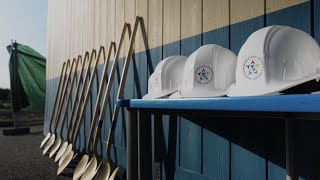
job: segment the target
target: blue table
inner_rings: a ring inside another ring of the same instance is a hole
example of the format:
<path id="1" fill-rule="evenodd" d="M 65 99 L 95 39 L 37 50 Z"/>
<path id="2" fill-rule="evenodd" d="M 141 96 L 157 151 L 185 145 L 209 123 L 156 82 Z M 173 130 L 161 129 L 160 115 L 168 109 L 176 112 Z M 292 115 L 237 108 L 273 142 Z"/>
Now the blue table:
<path id="1" fill-rule="evenodd" d="M 117 101 L 117 106 L 127 108 L 131 114 L 128 119 L 127 136 L 127 140 L 130 145 L 127 145 L 127 151 L 128 165 L 127 170 L 129 175 L 131 170 L 138 171 L 139 179 L 161 179 L 160 174 L 161 171 L 159 153 L 159 143 L 153 143 L 152 154 L 152 158 L 153 164 L 149 164 L 141 161 L 149 161 L 144 158 L 148 156 L 147 144 L 142 144 L 148 140 L 141 136 L 138 138 L 140 131 L 144 129 L 143 124 L 147 122 L 146 114 L 151 114 L 155 115 L 153 127 L 157 127 L 161 121 L 162 114 L 170 115 L 185 116 L 210 116 L 214 117 L 218 116 L 239 117 L 280 117 L 286 119 L 286 168 L 287 174 L 291 174 L 291 178 L 295 179 L 294 164 L 294 159 L 290 150 L 293 146 L 293 134 L 294 134 L 290 117 L 294 116 L 296 118 L 302 117 L 305 119 L 320 119 L 320 95 L 316 94 L 304 94 L 300 95 L 283 95 L 271 96 L 249 97 L 223 97 L 215 98 L 193 99 L 166 99 L 144 100 L 140 99 L 120 100 Z M 156 128 L 153 128 L 153 142 L 159 142 L 159 136 Z M 139 164 L 135 164 L 137 153 L 146 155 L 141 159 L 138 159 Z M 137 128 L 137 122 L 134 120 L 141 121 Z M 132 166 L 138 166 L 139 165 L 140 169 L 136 169 Z M 139 118 L 137 118 L 137 112 L 139 112 Z"/>

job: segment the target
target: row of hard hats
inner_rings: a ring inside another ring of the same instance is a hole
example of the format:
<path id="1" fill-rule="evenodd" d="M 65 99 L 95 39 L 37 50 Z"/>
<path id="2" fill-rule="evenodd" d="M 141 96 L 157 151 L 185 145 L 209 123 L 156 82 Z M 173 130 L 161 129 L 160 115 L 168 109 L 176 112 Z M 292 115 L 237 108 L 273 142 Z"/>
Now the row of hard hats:
<path id="1" fill-rule="evenodd" d="M 314 79 L 320 78 L 320 50 L 319 46 L 316 42 L 309 34 L 294 28 L 283 26 L 271 26 L 259 30 L 250 35 L 240 50 L 238 57 L 230 50 L 214 44 L 205 45 L 199 48 L 188 57 L 182 56 L 171 56 L 161 61 L 157 66 L 153 74 L 150 76 L 148 84 L 148 94 L 143 97 L 143 99 L 151 99 L 169 96 L 169 98 L 189 98 L 226 96 L 245 96 L 268 95 L 277 94 L 282 91 Z"/>

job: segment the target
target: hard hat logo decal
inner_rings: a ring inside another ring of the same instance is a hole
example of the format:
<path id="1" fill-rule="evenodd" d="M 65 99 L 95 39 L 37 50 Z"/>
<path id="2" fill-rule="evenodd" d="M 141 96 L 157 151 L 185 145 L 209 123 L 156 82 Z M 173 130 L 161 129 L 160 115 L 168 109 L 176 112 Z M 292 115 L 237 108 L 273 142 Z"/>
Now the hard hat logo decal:
<path id="1" fill-rule="evenodd" d="M 205 85 L 209 83 L 212 79 L 213 77 L 213 73 L 212 69 L 208 66 L 203 65 L 203 66 L 198 67 L 194 75 L 196 82 L 198 82 L 200 84 Z"/>
<path id="2" fill-rule="evenodd" d="M 263 74 L 264 67 L 263 62 L 259 57 L 255 56 L 250 56 L 245 62 L 243 66 L 243 71 L 246 77 L 251 80 L 254 80 L 261 76 L 262 72 Z"/>

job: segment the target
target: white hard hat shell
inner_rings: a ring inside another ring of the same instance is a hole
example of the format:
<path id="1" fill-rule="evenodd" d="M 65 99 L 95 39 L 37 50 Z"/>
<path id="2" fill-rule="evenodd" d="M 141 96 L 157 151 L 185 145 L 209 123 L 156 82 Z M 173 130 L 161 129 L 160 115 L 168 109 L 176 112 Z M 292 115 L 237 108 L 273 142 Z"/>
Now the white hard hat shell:
<path id="1" fill-rule="evenodd" d="M 183 56 L 171 56 L 163 60 L 156 66 L 155 70 L 151 75 L 149 78 L 148 83 L 148 94 L 147 94 L 142 98 L 145 99 L 155 99 L 164 97 L 169 95 L 177 91 L 179 86 L 181 85 L 182 79 L 183 69 L 187 59 L 187 57 Z"/>
<path id="2" fill-rule="evenodd" d="M 300 30 L 284 26 L 271 26 L 259 30 L 253 33 L 244 44 L 241 49 L 238 56 L 236 74 L 236 82 L 229 87 L 227 91 L 227 96 L 245 96 L 268 95 L 277 94 L 282 91 L 303 83 L 320 77 L 320 51 L 319 46 L 311 36 Z"/>
<path id="3" fill-rule="evenodd" d="M 170 96 L 170 98 L 194 98 L 209 97 L 226 96 L 226 90 L 235 80 L 235 74 L 236 62 L 237 56 L 231 51 L 227 49 L 217 45 L 213 44 L 209 44 L 200 47 L 200 48 L 191 54 L 186 63 L 184 69 L 183 80 L 182 84 L 177 92 Z"/>

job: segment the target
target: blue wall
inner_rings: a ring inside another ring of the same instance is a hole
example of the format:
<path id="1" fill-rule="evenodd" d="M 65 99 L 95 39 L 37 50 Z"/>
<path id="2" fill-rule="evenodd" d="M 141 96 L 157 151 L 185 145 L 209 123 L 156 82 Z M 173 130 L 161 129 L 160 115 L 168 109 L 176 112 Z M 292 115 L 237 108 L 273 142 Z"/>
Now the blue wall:
<path id="1" fill-rule="evenodd" d="M 164 145 L 162 149 L 163 169 L 162 176 L 166 179 L 202 179 L 206 180 L 217 179 L 243 179 L 248 180 L 279 179 L 285 179 L 286 174 L 285 167 L 285 125 L 283 119 L 231 118 L 207 119 L 186 118 L 178 117 L 178 121 L 170 121 L 170 117 L 164 115 L 161 129 Z M 187 56 L 203 44 L 214 43 L 228 48 L 237 53 L 249 35 L 260 28 L 271 25 L 286 25 L 300 29 L 312 35 L 320 43 L 320 0 L 314 0 L 245 21 L 221 28 L 139 53 L 135 54 L 132 59 L 124 93 L 124 98 L 140 98 L 147 93 L 147 83 L 148 77 L 162 59 L 171 55 L 183 54 Z M 297 160 L 299 176 L 303 179 L 318 179 L 319 156 L 316 152 L 320 148 L 313 142 L 317 142 L 316 137 L 320 137 L 317 130 L 320 126 L 319 122 L 298 120 L 297 125 L 297 149 L 301 154 Z M 126 142 L 125 135 L 125 115 L 123 109 L 120 113 L 115 134 L 115 142 L 112 152 L 113 159 L 124 168 L 126 159 L 125 146 Z M 105 116 L 104 130 L 102 132 L 102 139 L 98 145 L 99 153 L 105 156 L 105 144 L 111 119 L 122 67 L 124 60 L 120 60 L 113 87 Z M 89 103 L 80 137 L 80 151 L 84 148 L 95 103 L 98 86 L 102 72 L 102 65 L 100 65 Z M 54 94 L 47 93 L 48 106 L 46 108 L 46 112 L 51 109 Z M 56 87 L 59 79 L 52 79 L 47 82 L 47 86 L 51 88 Z M 46 113 L 45 133 L 48 132 L 49 113 Z"/>

